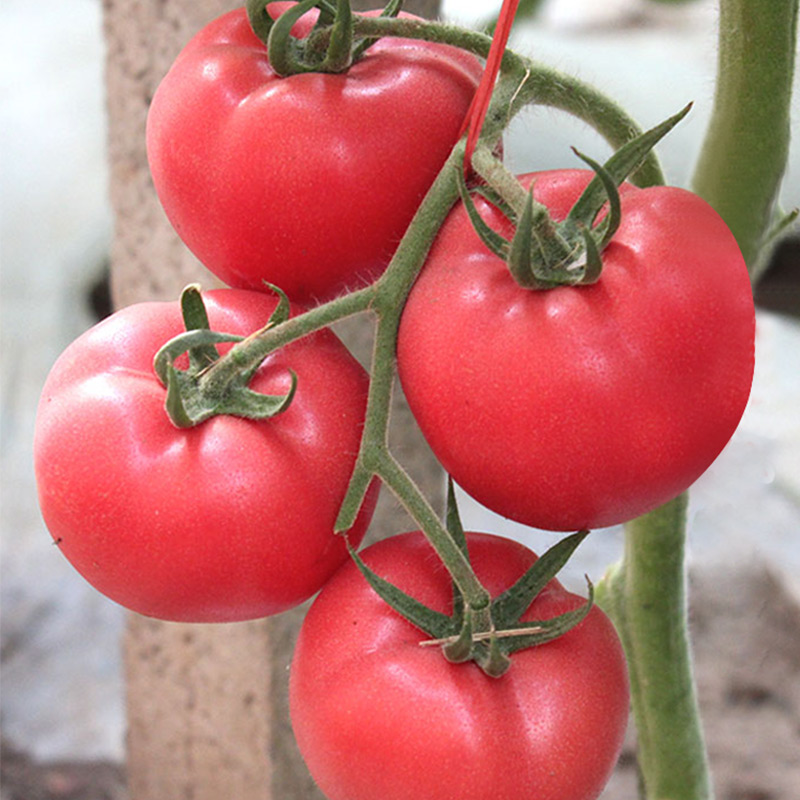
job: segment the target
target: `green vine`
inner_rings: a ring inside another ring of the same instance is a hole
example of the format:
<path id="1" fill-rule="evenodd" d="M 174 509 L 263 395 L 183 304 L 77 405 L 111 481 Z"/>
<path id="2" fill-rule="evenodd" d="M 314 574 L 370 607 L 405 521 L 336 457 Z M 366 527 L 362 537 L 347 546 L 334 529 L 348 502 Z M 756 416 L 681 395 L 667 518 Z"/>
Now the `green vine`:
<path id="1" fill-rule="evenodd" d="M 720 11 L 717 79 L 713 112 L 693 179 L 693 189 L 716 209 L 736 237 L 751 272 L 756 266 L 758 253 L 774 221 L 777 198 L 789 151 L 792 88 L 797 48 L 798 0 L 719 0 Z"/>
<path id="2" fill-rule="evenodd" d="M 596 600 L 613 619 L 623 643 L 629 668 L 632 701 L 637 733 L 637 756 L 643 788 L 642 796 L 649 799 L 666 798 L 673 800 L 707 800 L 713 795 L 693 675 L 688 629 L 685 573 L 686 511 L 689 495 L 684 494 L 657 510 L 625 525 L 625 554 L 622 562 L 611 569 L 597 587 Z"/>

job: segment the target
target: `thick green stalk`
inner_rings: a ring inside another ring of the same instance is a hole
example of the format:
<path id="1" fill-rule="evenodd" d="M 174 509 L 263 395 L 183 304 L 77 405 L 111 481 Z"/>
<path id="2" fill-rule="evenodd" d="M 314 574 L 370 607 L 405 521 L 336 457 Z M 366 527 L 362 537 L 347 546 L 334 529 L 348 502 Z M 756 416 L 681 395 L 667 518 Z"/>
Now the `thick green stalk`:
<path id="1" fill-rule="evenodd" d="M 718 70 L 713 113 L 693 180 L 693 189 L 717 210 L 735 235 L 748 265 L 754 266 L 764 236 L 770 227 L 776 199 L 785 167 L 789 148 L 792 83 L 797 43 L 798 0 L 720 0 Z"/>
<path id="2" fill-rule="evenodd" d="M 644 796 L 650 800 L 707 800 L 713 795 L 693 679 L 691 654 L 687 628 L 687 608 L 685 578 L 685 537 L 687 497 L 685 493 L 663 507 L 627 524 L 625 530 L 625 554 L 622 563 L 612 568 L 597 588 L 596 599 L 613 618 L 625 648 L 630 674 L 632 702 L 637 731 L 637 754 Z"/>

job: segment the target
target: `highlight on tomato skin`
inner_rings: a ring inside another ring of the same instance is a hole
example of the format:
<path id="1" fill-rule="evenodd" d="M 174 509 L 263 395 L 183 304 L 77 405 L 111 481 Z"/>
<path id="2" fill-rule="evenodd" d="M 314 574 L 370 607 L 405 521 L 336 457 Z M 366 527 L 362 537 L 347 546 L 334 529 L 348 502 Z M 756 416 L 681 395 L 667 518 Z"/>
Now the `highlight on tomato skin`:
<path id="1" fill-rule="evenodd" d="M 643 189 L 622 185 L 622 224 L 603 253 L 603 272 L 595 285 L 538 291 L 523 289 L 514 281 L 505 263 L 481 244 L 460 204 L 449 215 L 411 292 L 400 323 L 397 352 L 399 378 L 413 414 L 438 460 L 467 493 L 491 510 L 532 527 L 561 531 L 610 526 L 642 515 L 684 492 L 715 460 L 736 429 L 749 397 L 754 365 L 755 316 L 749 277 L 734 237 L 716 213 L 700 198 L 682 189 L 666 187 Z M 522 184 L 534 186 L 534 196 L 562 220 L 593 175 L 586 170 L 560 170 L 524 176 Z M 509 238 L 509 222 L 493 207 L 477 197 L 483 219 Z"/>
<path id="2" fill-rule="evenodd" d="M 179 304 L 150 302 L 127 307 L 92 328 L 70 345 L 53 367 L 43 389 L 36 420 L 34 463 L 42 516 L 59 549 L 90 584 L 116 602 L 143 615 L 181 622 L 230 622 L 264 617 L 292 608 L 314 594 L 348 556 L 343 538 L 332 530 L 355 463 L 366 406 L 368 376 L 333 333 L 323 330 L 268 355 L 249 385 L 256 392 L 284 394 L 290 385 L 290 368 L 297 374 L 297 389 L 289 407 L 271 419 L 256 421 L 227 415 L 216 416 L 192 428 L 176 428 L 164 409 L 166 391 L 151 366 L 155 352 L 184 329 Z M 212 329 L 244 336 L 260 329 L 275 309 L 277 299 L 265 293 L 226 289 L 203 293 Z M 379 485 L 374 482 L 349 536 L 354 546 L 362 539 L 374 510 Z"/>
<path id="3" fill-rule="evenodd" d="M 398 615 L 371 589 L 354 563 L 346 563 L 316 597 L 301 629 L 290 673 L 290 715 L 300 751 L 316 783 L 329 800 L 412 800 L 416 798 L 458 798 L 462 800 L 595 800 L 605 787 L 619 756 L 629 715 L 629 684 L 623 650 L 611 621 L 596 605 L 579 625 L 554 641 L 512 654 L 512 665 L 501 678 L 489 678 L 475 663 L 451 664 L 436 647 L 419 646 L 428 636 Z M 360 552 L 371 569 L 432 609 L 449 614 L 452 604 L 452 584 L 449 575 L 420 531 L 389 537 Z M 478 578 L 495 597 L 512 585 L 537 558 L 520 543 L 490 534 L 466 533 L 471 557 Z M 584 604 L 584 599 L 567 591 L 554 578 L 532 604 L 522 619 L 547 619 Z"/>
<path id="4" fill-rule="evenodd" d="M 422 199 L 450 153 L 481 75 L 481 62 L 471 54 L 451 46 L 388 37 L 378 40 L 346 72 L 339 74 L 305 73 L 281 78 L 271 69 L 266 48 L 252 31 L 243 8 L 220 17 L 198 33 L 182 51 L 156 91 L 147 118 L 147 152 L 156 192 L 174 229 L 204 265 L 229 286 L 260 290 L 264 279 L 282 288 L 292 300 L 310 305 L 372 282 L 385 268 Z"/>

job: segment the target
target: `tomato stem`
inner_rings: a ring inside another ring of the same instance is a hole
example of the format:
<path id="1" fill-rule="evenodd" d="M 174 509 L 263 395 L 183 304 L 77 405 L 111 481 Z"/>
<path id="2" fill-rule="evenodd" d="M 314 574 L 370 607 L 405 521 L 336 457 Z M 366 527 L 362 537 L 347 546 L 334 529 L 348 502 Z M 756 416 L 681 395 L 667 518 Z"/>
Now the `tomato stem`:
<path id="1" fill-rule="evenodd" d="M 330 41 L 323 64 L 325 71 L 340 72 L 348 68 L 352 62 L 353 34 L 353 16 L 349 0 L 338 0 Z"/>
<path id="2" fill-rule="evenodd" d="M 267 11 L 265 0 L 246 0 L 245 6 L 251 28 L 257 37 L 266 45 L 270 31 L 274 23 L 274 21 Z"/>
<path id="3" fill-rule="evenodd" d="M 752 271 L 767 231 L 773 225 L 776 200 L 787 161 L 790 137 L 793 77 L 797 46 L 798 0 L 720 0 L 718 66 L 713 113 L 693 179 L 693 189 L 717 210 L 736 237 L 745 259 Z"/>
<path id="4" fill-rule="evenodd" d="M 597 601 L 614 620 L 625 649 L 630 673 L 632 702 L 637 731 L 637 754 L 645 798 L 670 798 L 674 800 L 708 800 L 711 796 L 711 784 L 695 688 L 688 631 L 685 568 L 686 513 L 689 497 L 685 494 L 658 509 L 625 525 L 625 552 L 623 562 L 610 570 L 597 589 Z"/>
<path id="5" fill-rule="evenodd" d="M 500 60 L 500 75 L 480 138 L 484 141 L 496 141 L 515 114 L 528 104 L 542 104 L 563 110 L 589 124 L 616 149 L 642 132 L 639 126 L 620 106 L 593 87 L 569 75 L 537 63 L 506 49 Z M 348 40 L 354 42 L 354 53 L 357 58 L 371 41 L 386 36 L 416 39 L 455 46 L 484 58 L 490 55 L 492 38 L 486 34 L 438 22 L 405 17 L 352 15 L 345 26 Z M 270 60 L 279 74 L 290 74 L 300 71 L 338 71 L 346 66 L 337 45 L 335 57 L 307 64 L 297 49 L 299 45 L 290 34 L 291 26 L 301 13 L 317 4 L 307 0 L 286 12 L 276 21 L 272 21 L 264 6 L 256 0 L 248 0 L 247 6 L 252 28 L 260 38 L 269 37 Z M 631 180 L 638 186 L 656 185 L 665 182 L 656 155 L 651 153 Z M 342 24 L 313 32 L 314 51 L 326 52 L 331 38 L 338 38 L 343 28 Z"/>
<path id="6" fill-rule="evenodd" d="M 367 310 L 373 302 L 375 290 L 372 285 L 337 298 L 284 321 L 277 325 L 263 329 L 237 346 L 237 364 L 225 364 L 225 369 L 241 371 L 244 365 L 260 364 L 270 353 L 295 340 L 327 327 L 336 322 Z M 211 368 L 221 373 L 225 356 Z M 225 380 L 222 375 L 218 380 Z"/>
<path id="7" fill-rule="evenodd" d="M 472 165 L 477 175 L 496 191 L 517 215 L 521 214 L 527 202 L 528 192 L 523 188 L 518 179 L 492 151 L 487 145 L 481 145 L 475 149 L 472 160 Z"/>
<path id="8" fill-rule="evenodd" d="M 388 447 L 388 430 L 394 378 L 394 363 L 399 323 L 406 298 L 440 227 L 458 195 L 456 181 L 456 166 L 463 162 L 463 143 L 458 143 L 419 208 L 385 273 L 373 286 L 374 296 L 370 308 L 378 315 L 366 417 L 361 447 L 353 478 L 336 523 L 336 529 L 341 532 L 351 527 L 362 501 L 372 474 L 376 474 L 396 495 L 422 529 L 463 594 L 467 604 L 473 608 L 484 608 L 489 602 L 489 594 L 479 582 L 463 552 L 459 549 L 430 505 L 411 478 L 391 454 Z"/>
<path id="9" fill-rule="evenodd" d="M 516 228 L 510 242 L 488 226 L 470 197 L 465 179 L 459 174 L 459 194 L 475 231 L 489 250 L 506 262 L 516 282 L 524 289 L 544 290 L 564 285 L 591 284 L 598 280 L 602 271 L 602 251 L 609 244 L 621 221 L 621 203 L 618 187 L 642 162 L 655 146 L 690 111 L 688 107 L 623 145 L 602 165 L 572 148 L 574 153 L 595 172 L 595 176 L 578 199 L 565 219 L 558 222 L 552 219 L 547 209 L 534 200 L 532 185 L 525 191 L 517 179 L 504 168 L 484 144 L 476 155 L 480 168 L 495 182 L 476 189 L 491 203 L 496 203 Z M 603 206 L 608 206 L 608 214 L 599 225 L 594 224 Z"/>
<path id="10" fill-rule="evenodd" d="M 467 609 L 474 611 L 488 611 L 491 600 L 490 595 L 478 580 L 466 556 L 454 541 L 425 497 L 401 465 L 389 454 L 388 450 L 379 450 L 373 457 L 375 472 L 404 505 L 412 516 L 421 526 L 426 536 L 447 568 L 453 580 L 463 595 Z"/>

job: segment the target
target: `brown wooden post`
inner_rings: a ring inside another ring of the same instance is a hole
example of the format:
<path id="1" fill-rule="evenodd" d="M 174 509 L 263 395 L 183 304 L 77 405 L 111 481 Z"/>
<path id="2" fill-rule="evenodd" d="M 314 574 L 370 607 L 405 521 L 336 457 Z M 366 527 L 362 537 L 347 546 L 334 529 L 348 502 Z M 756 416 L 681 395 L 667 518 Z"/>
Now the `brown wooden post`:
<path id="1" fill-rule="evenodd" d="M 298 756 L 289 725 L 286 692 L 291 653 L 303 608 L 274 619 L 227 625 L 187 625 L 161 622 L 130 614 L 124 641 L 128 721 L 128 764 L 130 800 L 217 800 L 228 797 L 240 800 L 309 800 L 320 797 Z M 195 280 L 208 287 L 217 283 L 180 242 L 165 218 L 154 192 L 147 167 L 144 136 L 147 108 L 157 85 L 181 47 L 202 25 L 236 5 L 228 0 L 103 0 L 107 55 L 107 76 L 112 203 L 115 215 L 115 232 L 112 250 L 112 297 L 117 307 L 149 299 L 176 299 L 183 286 Z M 441 505 L 441 475 L 403 403 L 398 396 L 393 431 L 395 450 L 435 503 Z M 407 529 L 410 523 L 396 502 L 384 492 L 369 535 L 373 538 Z M 356 319 L 336 329 L 361 360 L 368 358 L 371 327 Z M 438 0 L 407 1 L 409 10 L 432 15 L 438 7 Z"/>

